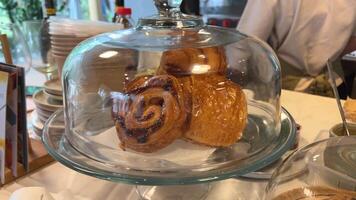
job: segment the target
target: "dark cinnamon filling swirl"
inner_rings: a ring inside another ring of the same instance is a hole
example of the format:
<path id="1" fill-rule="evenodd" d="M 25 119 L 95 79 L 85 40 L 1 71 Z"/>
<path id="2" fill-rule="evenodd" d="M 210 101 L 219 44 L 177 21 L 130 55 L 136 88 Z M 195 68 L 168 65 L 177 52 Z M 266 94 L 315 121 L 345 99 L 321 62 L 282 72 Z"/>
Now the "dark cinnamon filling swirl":
<path id="1" fill-rule="evenodd" d="M 121 101 L 119 100 L 113 101 L 116 102 L 115 108 L 123 108 L 120 110 L 115 110 L 116 122 L 116 128 L 123 147 L 127 147 L 142 152 L 152 152 L 155 148 L 159 149 L 167 145 L 182 135 L 181 127 L 186 120 L 187 115 L 186 111 L 183 91 L 177 79 L 171 76 L 165 75 L 149 78 L 143 83 L 141 78 L 136 79 L 140 82 L 141 86 L 135 82 L 127 86 L 126 93 L 129 98 Z M 154 140 L 159 140 L 159 142 L 154 142 Z M 117 104 L 121 104 L 126 106 L 121 106 Z"/>
<path id="2" fill-rule="evenodd" d="M 131 129 L 127 129 L 125 123 L 125 118 L 120 116 L 117 119 L 118 124 L 121 126 L 124 131 L 125 134 L 129 137 L 135 138 L 137 141 L 137 142 L 142 144 L 146 143 L 149 136 L 150 135 L 155 133 L 162 125 L 164 118 L 164 114 L 160 119 L 155 122 L 151 127 L 145 128 Z M 137 119 L 139 120 L 146 121 L 154 114 L 145 117 L 148 119 L 142 118 L 144 119 Z"/>

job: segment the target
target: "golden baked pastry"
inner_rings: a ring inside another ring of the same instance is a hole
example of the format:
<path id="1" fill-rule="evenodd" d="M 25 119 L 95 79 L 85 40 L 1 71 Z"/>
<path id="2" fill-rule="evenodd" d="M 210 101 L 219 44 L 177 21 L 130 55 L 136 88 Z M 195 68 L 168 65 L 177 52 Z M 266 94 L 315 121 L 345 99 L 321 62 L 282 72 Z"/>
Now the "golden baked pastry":
<path id="1" fill-rule="evenodd" d="M 222 75 L 225 74 L 227 66 L 225 53 L 223 47 L 208 47 L 199 49 L 195 48 L 191 48 L 172 50 L 164 52 L 162 56 L 161 63 L 159 71 L 160 74 L 171 74 L 175 76 L 179 76 L 197 74 L 206 74 L 217 73 Z"/>
<path id="2" fill-rule="evenodd" d="M 191 48 L 167 51 L 163 53 L 161 63 L 156 76 L 141 76 L 130 82 L 125 87 L 125 95 L 114 99 L 113 116 L 116 122 L 117 133 L 123 148 L 128 148 L 140 152 L 153 152 L 163 148 L 170 144 L 176 139 L 182 137 L 187 140 L 197 143 L 215 147 L 228 147 L 240 139 L 247 120 L 247 103 L 243 92 L 240 86 L 225 78 L 225 74 L 227 66 L 224 49 L 219 47 L 208 47 L 210 48 L 195 49 Z"/>
<path id="3" fill-rule="evenodd" d="M 352 122 L 355 122 L 356 124 L 356 100 L 352 99 L 351 100 L 350 98 L 346 100 L 344 104 L 344 108 L 345 114 L 346 119 Z"/>
<path id="4" fill-rule="evenodd" d="M 356 197 L 356 192 L 349 191 L 337 189 L 333 189 L 324 187 L 313 186 L 313 187 L 300 188 L 294 189 L 285 193 L 281 194 L 272 200 L 327 200 L 354 200 Z"/>
<path id="5" fill-rule="evenodd" d="M 225 78 L 227 66 L 225 53 L 223 47 L 207 47 L 209 48 L 193 49 L 193 48 L 173 50 L 169 51 L 163 53 L 160 67 L 158 71 L 159 74 L 168 74 L 177 77 L 184 89 L 185 94 L 188 98 L 188 104 L 191 109 L 186 130 L 184 134 L 184 138 L 197 143 L 218 147 L 224 147 L 229 146 L 241 138 L 243 130 L 246 124 L 247 114 L 247 103 L 242 89 L 236 84 Z"/>
<path id="6" fill-rule="evenodd" d="M 195 76 L 184 77 L 179 80 L 184 83 L 184 89 L 190 91 L 191 105 L 192 110 L 189 119 L 189 124 L 187 130 L 184 134 L 184 138 L 188 139 L 197 143 L 217 147 L 226 147 L 231 145 L 240 139 L 246 124 L 247 114 L 247 105 L 244 93 L 238 85 L 228 80 L 224 76 L 216 75 L 193 75 Z"/>
<path id="7" fill-rule="evenodd" d="M 113 109 L 117 133 L 123 149 L 128 148 L 139 152 L 143 152 L 147 153 L 154 152 L 165 147 L 181 136 L 183 132 L 182 128 L 187 116 L 187 111 L 184 94 L 181 86 L 175 77 L 167 75 L 150 77 L 140 77 L 132 81 L 125 89 L 126 96 L 113 99 Z"/>

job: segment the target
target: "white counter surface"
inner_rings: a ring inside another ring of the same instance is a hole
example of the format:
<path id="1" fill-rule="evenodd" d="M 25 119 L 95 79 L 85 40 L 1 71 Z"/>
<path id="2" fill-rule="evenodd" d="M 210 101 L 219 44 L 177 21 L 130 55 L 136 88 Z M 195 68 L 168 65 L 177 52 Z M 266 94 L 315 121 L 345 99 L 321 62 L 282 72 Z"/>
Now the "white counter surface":
<path id="1" fill-rule="evenodd" d="M 22 187 L 29 187 L 36 186 L 45 187 L 50 193 L 59 193 L 77 196 L 73 199 L 92 199 L 99 200 L 106 199 L 111 200 L 118 199 L 122 200 L 129 199 L 135 199 L 135 187 L 128 185 L 108 182 L 83 175 L 65 167 L 59 163 L 55 163 L 46 167 L 37 172 L 20 179 L 13 183 L 4 186 L 0 191 L 0 200 L 8 199 L 12 192 Z M 292 115 L 298 123 L 302 126 L 301 135 L 308 143 L 313 142 L 320 132 L 327 130 L 337 123 L 341 122 L 338 112 L 335 100 L 334 99 L 293 92 L 289 91 L 282 91 L 282 106 L 286 108 Z M 218 183 L 214 183 L 208 200 L 217 199 L 221 200 L 239 199 L 259 199 L 263 193 L 266 182 L 246 180 L 229 179 Z M 63 197 L 59 199 L 69 199 Z"/>

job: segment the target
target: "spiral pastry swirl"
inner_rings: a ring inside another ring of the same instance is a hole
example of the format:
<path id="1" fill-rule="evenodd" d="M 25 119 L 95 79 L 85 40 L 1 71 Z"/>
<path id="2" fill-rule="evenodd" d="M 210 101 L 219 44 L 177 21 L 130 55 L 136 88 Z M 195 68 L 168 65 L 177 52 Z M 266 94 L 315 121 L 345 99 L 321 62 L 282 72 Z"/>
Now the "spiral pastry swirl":
<path id="1" fill-rule="evenodd" d="M 170 144 L 176 139 L 182 136 L 183 130 L 183 125 L 186 120 L 188 109 L 184 99 L 185 99 L 182 87 L 174 76 L 166 75 L 161 75 L 152 77 L 140 77 L 131 82 L 125 89 L 126 97 L 118 99 L 114 99 L 114 114 L 117 132 L 119 138 L 123 149 L 128 148 L 138 152 L 151 153 L 163 148 Z"/>

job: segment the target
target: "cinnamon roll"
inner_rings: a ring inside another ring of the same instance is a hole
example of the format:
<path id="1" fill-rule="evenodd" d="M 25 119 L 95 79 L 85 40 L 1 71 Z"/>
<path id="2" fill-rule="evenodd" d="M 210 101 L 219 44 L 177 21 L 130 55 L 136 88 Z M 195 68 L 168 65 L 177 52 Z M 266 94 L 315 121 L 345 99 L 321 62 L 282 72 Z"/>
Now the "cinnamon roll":
<path id="1" fill-rule="evenodd" d="M 182 87 L 174 76 L 162 75 L 151 77 L 140 77 L 132 81 L 125 89 L 126 96 L 121 98 L 114 99 L 114 111 L 116 129 L 123 149 L 128 148 L 138 152 L 151 153 L 163 148 L 170 144 L 176 139 L 182 136 L 183 132 L 182 127 L 186 120 L 188 108 L 186 106 L 184 93 Z"/>

